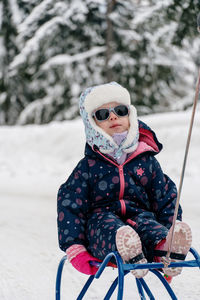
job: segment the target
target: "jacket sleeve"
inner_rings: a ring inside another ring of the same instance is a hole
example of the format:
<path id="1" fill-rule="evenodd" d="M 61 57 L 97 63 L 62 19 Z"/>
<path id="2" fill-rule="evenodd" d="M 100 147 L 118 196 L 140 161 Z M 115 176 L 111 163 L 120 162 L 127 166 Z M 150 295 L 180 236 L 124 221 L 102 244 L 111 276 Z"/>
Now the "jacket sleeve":
<path id="1" fill-rule="evenodd" d="M 58 192 L 57 203 L 57 208 L 58 216 L 57 214 L 58 234 L 59 244 L 60 248 L 64 251 L 72 245 L 75 244 L 79 244 L 87 246 L 85 234 L 86 217 L 88 209 L 89 197 L 89 187 L 88 178 L 89 178 L 85 160 L 81 160 L 70 176 L 66 182 L 62 184 Z"/>
<path id="2" fill-rule="evenodd" d="M 159 163 L 154 156 L 153 158 L 152 156 L 152 178 L 151 185 L 149 193 L 150 200 L 152 204 L 153 210 L 159 222 L 168 228 L 170 228 L 172 224 L 173 220 L 174 212 L 177 199 L 177 189 L 175 183 L 165 174 L 163 172 Z M 180 204 L 179 206 L 177 219 L 180 220 L 182 219 L 182 210 Z"/>

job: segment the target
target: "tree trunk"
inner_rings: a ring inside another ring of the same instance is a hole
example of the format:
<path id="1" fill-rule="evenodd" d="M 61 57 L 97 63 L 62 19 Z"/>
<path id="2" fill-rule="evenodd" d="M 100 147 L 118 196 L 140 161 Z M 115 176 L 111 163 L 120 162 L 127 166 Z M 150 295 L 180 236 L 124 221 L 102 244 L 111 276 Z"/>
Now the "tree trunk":
<path id="1" fill-rule="evenodd" d="M 116 0 L 108 0 L 107 6 L 106 19 L 107 26 L 106 37 L 106 55 L 105 62 L 106 78 L 108 82 L 112 81 L 113 79 L 113 74 L 112 69 L 109 65 L 109 62 L 112 56 L 113 52 L 113 26 L 112 21 L 110 18 L 110 14 L 111 14 L 116 3 Z"/>

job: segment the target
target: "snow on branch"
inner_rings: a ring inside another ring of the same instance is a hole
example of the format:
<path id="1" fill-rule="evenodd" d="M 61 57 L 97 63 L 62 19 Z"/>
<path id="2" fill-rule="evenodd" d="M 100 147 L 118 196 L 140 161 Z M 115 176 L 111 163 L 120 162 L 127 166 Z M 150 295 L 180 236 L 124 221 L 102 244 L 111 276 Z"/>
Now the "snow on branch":
<path id="1" fill-rule="evenodd" d="M 61 17 L 54 17 L 54 18 L 47 22 L 39 28 L 34 36 L 29 40 L 27 42 L 22 50 L 19 55 L 16 56 L 10 66 L 10 71 L 16 69 L 17 67 L 25 62 L 28 56 L 34 52 L 38 51 L 40 45 L 42 40 L 47 38 L 47 36 L 51 36 L 53 35 L 53 31 L 57 29 L 57 27 L 61 24 L 65 24 L 65 22 L 63 18 Z"/>
<path id="2" fill-rule="evenodd" d="M 20 38 L 28 33 L 26 32 L 30 30 L 30 26 L 34 26 L 34 24 L 38 24 L 37 23 L 46 13 L 49 9 L 57 7 L 54 0 L 46 0 L 44 1 L 43 1 L 37 6 L 33 9 L 29 16 L 25 19 L 23 23 L 21 23 L 18 30 L 20 35 Z M 66 10 L 67 8 L 66 4 L 64 3 L 62 3 L 62 11 Z M 59 4 L 61 4 L 60 1 Z M 14 0 L 10 0 L 12 1 Z"/>
<path id="3" fill-rule="evenodd" d="M 10 5 L 12 12 L 12 17 L 14 24 L 18 25 L 19 24 L 21 23 L 23 16 L 22 18 L 22 13 L 21 13 L 16 0 L 9 0 Z"/>
<path id="4" fill-rule="evenodd" d="M 81 53 L 74 55 L 70 56 L 72 55 L 63 54 L 57 55 L 47 61 L 41 68 L 41 70 L 45 70 L 53 66 L 63 65 L 67 65 L 72 63 L 75 62 L 84 60 L 93 56 L 95 56 L 106 51 L 106 47 L 104 46 L 100 46 L 102 47 L 94 47 L 91 49 L 82 53 Z"/>
<path id="5" fill-rule="evenodd" d="M 166 0 L 164 1 L 159 1 L 153 6 L 147 9 L 142 7 L 136 10 L 137 13 L 132 22 L 133 25 L 135 26 L 142 23 L 146 23 L 148 18 L 152 18 L 152 17 L 156 11 L 159 11 L 160 9 L 164 9 L 164 7 L 168 7 L 169 5 L 173 3 L 173 1 L 171 0 Z"/>
<path id="6" fill-rule="evenodd" d="M 44 106 L 48 106 L 51 104 L 52 100 L 48 95 L 47 97 L 42 99 L 38 99 L 33 102 L 32 102 L 26 106 L 24 110 L 23 110 L 19 116 L 17 123 L 17 124 L 21 125 L 26 123 L 29 117 L 34 113 L 35 117 L 35 123 L 38 123 L 39 125 L 41 118 L 42 109 Z"/>

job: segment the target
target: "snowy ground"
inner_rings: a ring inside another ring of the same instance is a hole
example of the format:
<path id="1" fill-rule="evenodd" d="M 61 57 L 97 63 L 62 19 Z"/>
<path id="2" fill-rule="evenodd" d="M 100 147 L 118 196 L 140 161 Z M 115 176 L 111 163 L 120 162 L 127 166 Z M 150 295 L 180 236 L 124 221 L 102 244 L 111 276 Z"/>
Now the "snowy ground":
<path id="1" fill-rule="evenodd" d="M 60 259 L 64 253 L 59 250 L 57 240 L 56 215 L 56 195 L 58 187 L 67 177 L 82 155 L 84 147 L 84 137 L 82 124 L 80 119 L 72 122 L 54 123 L 44 126 L 0 127 L 0 210 L 1 214 L 0 223 L 1 234 L 0 239 L 0 255 L 1 259 L 0 268 L 0 300 L 49 300 L 54 299 L 54 289 L 57 266 Z M 164 170 L 178 185 L 182 164 L 191 111 L 182 113 L 174 113 L 155 115 L 141 118 L 155 130 L 159 139 L 164 145 L 164 149 L 158 157 Z M 193 245 L 200 253 L 199 224 L 200 204 L 198 186 L 200 182 L 199 172 L 200 168 L 200 137 L 199 133 L 200 123 L 200 108 L 196 115 L 181 200 L 184 213 L 184 219 L 191 225 L 193 232 Z M 200 300 L 200 271 L 196 269 L 184 269 L 182 275 L 174 279 L 172 285 L 177 294 L 178 299 L 185 300 Z M 63 280 L 63 299 L 74 300 L 87 277 L 77 272 L 67 263 L 64 269 Z M 85 299 L 103 299 L 106 288 L 116 276 L 116 271 L 108 268 L 105 275 L 95 282 Z M 128 274 L 125 284 L 125 294 L 124 299 L 139 299 L 136 293 L 135 281 L 132 276 Z M 146 279 L 151 285 L 156 299 L 169 299 L 152 274 L 147 274 Z M 117 299 L 115 294 L 112 299 Z"/>

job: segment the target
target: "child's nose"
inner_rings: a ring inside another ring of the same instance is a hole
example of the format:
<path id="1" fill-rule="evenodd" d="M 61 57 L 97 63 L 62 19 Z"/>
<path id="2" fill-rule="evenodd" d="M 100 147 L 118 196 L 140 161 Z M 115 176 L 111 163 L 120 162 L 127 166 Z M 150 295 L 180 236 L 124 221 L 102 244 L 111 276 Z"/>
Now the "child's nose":
<path id="1" fill-rule="evenodd" d="M 109 119 L 112 120 L 116 120 L 117 118 L 116 114 L 115 114 L 112 112 L 111 111 Z"/>

